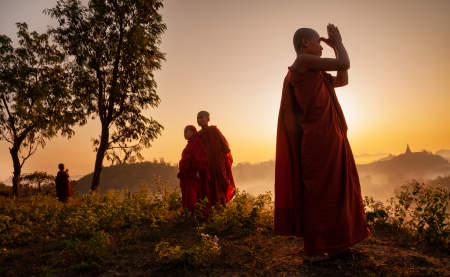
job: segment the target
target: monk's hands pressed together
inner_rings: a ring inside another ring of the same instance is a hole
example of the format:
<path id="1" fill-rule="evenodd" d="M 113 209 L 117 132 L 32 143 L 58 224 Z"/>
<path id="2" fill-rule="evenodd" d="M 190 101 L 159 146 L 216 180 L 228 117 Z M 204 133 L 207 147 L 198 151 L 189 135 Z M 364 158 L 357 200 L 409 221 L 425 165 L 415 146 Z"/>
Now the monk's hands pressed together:
<path id="1" fill-rule="evenodd" d="M 338 45 L 336 44 L 342 43 L 342 38 L 338 28 L 333 24 L 328 24 L 327 27 L 328 38 L 321 37 L 320 40 L 324 42 L 329 46 L 333 48 L 334 48 Z"/>
<path id="2" fill-rule="evenodd" d="M 333 24 L 328 24 L 327 27 L 328 38 L 321 37 L 320 40 L 323 41 L 334 50 L 337 59 L 341 59 L 344 55 L 349 64 L 348 55 L 345 50 L 342 43 L 342 37 L 338 28 Z M 337 76 L 333 77 L 333 83 L 334 87 L 340 87 L 344 86 L 348 84 L 348 76 L 347 69 L 342 70 L 338 70 Z"/>
<path id="3" fill-rule="evenodd" d="M 296 60 L 293 66 L 296 67 L 299 72 L 304 72 L 309 70 L 316 71 L 338 71 L 339 78 L 336 79 L 336 82 L 333 82 L 335 87 L 343 86 L 347 84 L 347 78 L 340 73 L 339 72 L 348 70 L 350 66 L 350 60 L 343 44 L 341 35 L 337 27 L 332 24 L 328 24 L 327 28 L 328 34 L 328 38 L 320 37 L 316 31 L 311 39 L 310 39 L 308 44 L 304 43 L 302 50 L 298 55 Z M 322 48 L 320 44 L 321 40 L 329 45 L 335 51 L 335 58 L 321 58 L 321 52 Z M 320 48 L 320 52 L 316 50 Z"/>

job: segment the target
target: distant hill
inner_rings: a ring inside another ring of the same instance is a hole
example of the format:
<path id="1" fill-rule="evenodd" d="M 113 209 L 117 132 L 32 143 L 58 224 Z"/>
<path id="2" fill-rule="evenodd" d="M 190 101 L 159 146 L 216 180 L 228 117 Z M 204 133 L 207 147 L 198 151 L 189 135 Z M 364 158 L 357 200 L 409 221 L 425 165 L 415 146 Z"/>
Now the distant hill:
<path id="1" fill-rule="evenodd" d="M 432 180 L 440 176 L 446 176 L 450 174 L 450 162 L 441 156 L 426 151 L 418 152 L 413 152 L 407 145 L 407 150 L 403 153 L 399 155 L 388 154 L 378 160 L 370 163 L 357 165 L 363 194 L 373 196 L 380 199 L 384 199 L 391 196 L 400 186 L 413 179 L 421 181 L 427 181 Z M 265 162 L 252 164 L 248 163 L 243 163 L 239 164 L 232 169 L 235 176 L 236 184 L 242 189 L 254 194 L 265 192 L 269 190 L 273 191 L 274 183 L 274 175 L 275 161 L 269 161 Z"/>
<path id="2" fill-rule="evenodd" d="M 441 156 L 450 161 L 450 149 L 443 149 L 436 151 L 436 154 Z"/>
<path id="3" fill-rule="evenodd" d="M 426 151 L 418 152 L 412 152 L 408 147 L 406 152 L 399 155 L 389 155 L 379 160 L 366 164 L 357 165 L 363 194 L 373 196 L 380 199 L 384 199 L 393 195 L 394 191 L 402 185 L 413 179 L 421 181 L 433 180 L 437 177 L 450 175 L 450 162 L 441 156 Z M 141 163 L 111 166 L 103 168 L 101 179 L 101 190 L 106 191 L 110 189 L 126 189 L 130 191 L 138 191 L 141 184 L 152 184 L 158 176 L 162 182 L 172 187 L 178 186 L 179 182 L 176 177 L 177 167 L 163 162 L 145 162 Z M 237 187 L 252 194 L 257 194 L 274 190 L 274 175 L 275 161 L 269 161 L 258 163 L 240 163 L 233 167 L 233 173 Z M 92 178 L 92 173 L 79 180 L 79 191 L 85 193 L 89 191 Z"/>
<path id="4" fill-rule="evenodd" d="M 127 164 L 104 167 L 102 171 L 100 183 L 101 183 L 101 191 L 105 192 L 112 189 L 125 189 L 131 191 L 139 191 L 141 185 L 149 185 L 155 183 L 155 180 L 159 180 L 162 183 L 166 184 L 171 187 L 178 186 L 177 171 L 177 167 L 166 163 L 156 162 L 141 162 L 143 163 Z M 83 177 L 77 181 L 79 185 L 78 189 L 80 193 L 85 193 L 89 192 L 93 175 L 92 173 Z"/>
<path id="5" fill-rule="evenodd" d="M 439 155 L 436 155 L 426 151 L 416 152 L 406 151 L 406 152 L 397 156 L 393 156 L 370 163 L 369 164 L 359 165 L 358 168 L 361 171 L 377 173 L 382 173 L 394 178 L 404 177 L 423 178 L 429 175 L 436 175 L 436 173 L 444 173 L 450 170 L 450 163 L 444 158 Z"/>
<path id="6" fill-rule="evenodd" d="M 113 189 L 125 189 L 131 191 L 139 191 L 141 185 L 144 184 L 148 185 L 154 183 L 156 179 L 165 184 L 171 187 L 178 186 L 179 182 L 176 176 L 178 171 L 177 166 L 171 165 L 166 163 L 154 162 L 143 162 L 141 163 L 118 165 L 103 168 L 101 176 L 101 191 L 107 191 Z M 274 161 L 253 164 L 247 163 L 240 163 L 233 167 L 234 180 L 239 188 L 255 194 L 271 190 L 273 190 L 274 166 Z M 93 174 L 89 174 L 76 181 L 79 186 L 78 188 L 79 192 L 84 193 L 89 192 Z"/>
<path id="7" fill-rule="evenodd" d="M 399 155 L 392 155 L 383 159 L 368 164 L 358 165 L 358 170 L 362 187 L 363 193 L 375 196 L 379 198 L 384 198 L 391 195 L 399 187 L 403 184 L 414 179 L 420 181 L 425 181 L 433 179 L 439 176 L 445 176 L 450 174 L 450 162 L 441 156 L 426 151 L 418 152 L 412 152 L 408 145 L 405 152 Z"/>

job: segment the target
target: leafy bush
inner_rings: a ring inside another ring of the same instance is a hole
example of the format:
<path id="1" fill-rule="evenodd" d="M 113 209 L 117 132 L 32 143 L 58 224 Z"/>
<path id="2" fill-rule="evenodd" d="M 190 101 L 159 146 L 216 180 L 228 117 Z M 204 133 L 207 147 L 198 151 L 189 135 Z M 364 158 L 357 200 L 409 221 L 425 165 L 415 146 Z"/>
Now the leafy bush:
<path id="1" fill-rule="evenodd" d="M 29 244 L 34 241 L 42 241 L 61 238 L 74 239 L 88 239 L 98 232 L 110 232 L 126 228 L 133 228 L 144 226 L 149 229 L 159 228 L 159 225 L 167 220 L 168 210 L 170 203 L 153 198 L 146 192 L 134 193 L 124 197 L 122 192 L 109 192 L 103 196 L 95 195 L 86 195 L 72 199 L 69 203 L 65 204 L 56 201 L 53 197 L 40 195 L 29 197 L 26 204 L 13 199 L 9 199 L 0 202 L 0 239 L 0 247 Z"/>
<path id="2" fill-rule="evenodd" d="M 208 233 L 223 236 L 234 236 L 241 237 L 259 233 L 268 233 L 272 231 L 273 227 L 272 198 L 270 193 L 262 194 L 256 197 L 237 191 L 234 197 L 225 207 L 221 205 L 217 205 L 212 208 L 208 220 L 198 228 L 200 232 Z"/>
<path id="3" fill-rule="evenodd" d="M 450 192 L 445 187 L 437 185 L 427 185 L 415 182 L 402 186 L 402 190 L 396 195 L 396 199 L 391 199 L 392 208 L 394 216 L 394 224 L 410 229 L 418 238 L 423 239 L 430 243 L 448 243 L 449 235 L 450 231 L 449 226 L 449 208 L 448 203 L 450 199 Z"/>
<path id="4" fill-rule="evenodd" d="M 73 267 L 76 271 L 81 273 L 85 272 L 89 272 L 98 270 L 105 254 L 106 254 L 108 247 L 111 243 L 111 236 L 103 231 L 99 231 L 92 234 L 90 238 L 86 241 L 78 239 L 70 240 L 65 240 L 61 241 L 61 249 L 68 250 L 70 254 L 68 255 L 72 260 Z"/>
<path id="5" fill-rule="evenodd" d="M 414 236 L 418 239 L 433 244 L 443 244 L 448 246 L 449 240 L 449 208 L 448 204 L 450 197 L 449 191 L 444 186 L 436 185 L 428 185 L 416 182 L 412 182 L 401 187 L 401 190 L 385 204 L 381 202 L 378 202 L 371 198 L 366 197 L 364 201 L 366 212 L 366 220 L 369 225 L 384 224 L 388 224 L 397 230 L 403 230 Z"/>
<path id="6" fill-rule="evenodd" d="M 221 249 L 219 244 L 219 240 L 217 236 L 213 236 L 206 234 L 201 233 L 201 243 L 190 247 L 183 247 L 179 245 L 171 246 L 169 242 L 163 241 L 157 244 L 155 248 L 155 252 L 157 253 L 158 259 L 161 264 L 168 266 L 187 266 L 197 266 L 204 265 L 211 262 L 220 255 Z"/>
<path id="7" fill-rule="evenodd" d="M 388 220 L 388 215 L 383 203 L 379 201 L 375 201 L 372 197 L 368 197 L 366 196 L 363 201 L 366 214 L 366 222 L 370 225 L 376 224 L 379 223 L 386 223 L 387 218 Z"/>

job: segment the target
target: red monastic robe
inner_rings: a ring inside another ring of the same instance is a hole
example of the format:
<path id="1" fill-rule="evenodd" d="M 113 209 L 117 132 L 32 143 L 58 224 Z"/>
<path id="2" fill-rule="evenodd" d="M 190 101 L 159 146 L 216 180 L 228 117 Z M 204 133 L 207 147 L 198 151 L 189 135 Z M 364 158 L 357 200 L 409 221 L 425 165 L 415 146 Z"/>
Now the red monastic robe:
<path id="1" fill-rule="evenodd" d="M 198 134 L 204 144 L 208 159 L 210 179 L 208 183 L 207 195 L 209 203 L 211 206 L 217 203 L 225 204 L 232 199 L 235 191 L 235 185 L 232 173 L 232 162 L 233 162 L 228 142 L 216 126 L 209 126 L 199 131 Z"/>
<path id="2" fill-rule="evenodd" d="M 182 153 L 182 158 L 179 163 L 179 170 L 180 184 L 182 195 L 182 200 L 183 208 L 189 209 L 193 211 L 198 200 L 202 199 L 205 193 L 203 188 L 207 187 L 209 173 L 208 172 L 208 162 L 204 146 L 200 138 L 195 134 L 188 142 Z"/>
<path id="3" fill-rule="evenodd" d="M 59 200 L 64 202 L 68 200 L 71 196 L 71 190 L 68 173 L 65 171 L 59 171 L 55 180 L 56 189 L 56 193 Z"/>
<path id="4" fill-rule="evenodd" d="M 284 82 L 278 121 L 276 152 L 275 187 L 275 233 L 281 235 L 294 235 L 304 237 L 305 254 L 314 255 L 324 252 L 331 254 L 336 254 L 369 236 L 369 231 L 365 221 L 365 214 L 361 194 L 359 179 L 352 152 L 347 137 L 347 127 L 345 119 L 334 90 L 332 76 L 325 72 L 312 72 L 298 73 L 291 66 Z"/>

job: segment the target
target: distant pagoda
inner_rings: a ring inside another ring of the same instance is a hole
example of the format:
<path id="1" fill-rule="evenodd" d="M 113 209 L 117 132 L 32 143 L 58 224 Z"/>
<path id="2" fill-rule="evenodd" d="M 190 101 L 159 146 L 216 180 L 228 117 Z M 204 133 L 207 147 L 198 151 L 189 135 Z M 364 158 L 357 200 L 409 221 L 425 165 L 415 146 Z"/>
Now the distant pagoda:
<path id="1" fill-rule="evenodd" d="M 406 149 L 405 154 L 411 154 L 412 152 L 410 148 L 409 144 L 407 144 L 407 148 Z"/>

